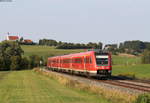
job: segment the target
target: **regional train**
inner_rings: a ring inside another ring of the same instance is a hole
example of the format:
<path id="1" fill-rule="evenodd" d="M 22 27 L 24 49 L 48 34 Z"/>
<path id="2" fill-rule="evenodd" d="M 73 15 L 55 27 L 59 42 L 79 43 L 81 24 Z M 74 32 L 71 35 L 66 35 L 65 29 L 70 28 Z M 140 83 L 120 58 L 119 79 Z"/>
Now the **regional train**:
<path id="1" fill-rule="evenodd" d="M 107 52 L 101 51 L 97 51 L 91 50 L 93 51 L 89 51 L 78 53 L 65 55 L 59 56 L 49 57 L 47 63 L 47 65 L 48 69 L 56 71 L 64 72 L 68 72 L 74 74 L 87 75 L 85 76 L 92 77 L 90 76 L 99 77 L 110 77 L 112 72 L 111 58 L 111 54 Z"/>

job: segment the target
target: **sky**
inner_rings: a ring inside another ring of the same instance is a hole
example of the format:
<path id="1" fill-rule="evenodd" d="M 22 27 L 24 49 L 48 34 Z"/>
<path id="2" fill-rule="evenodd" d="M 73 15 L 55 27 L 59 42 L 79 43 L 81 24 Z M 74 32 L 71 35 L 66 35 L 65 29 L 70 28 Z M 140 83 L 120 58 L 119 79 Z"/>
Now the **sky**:
<path id="1" fill-rule="evenodd" d="M 45 38 L 50 39 L 54 39 L 58 41 L 70 42 L 79 43 L 98 42 L 102 42 L 106 44 L 122 42 L 128 40 L 135 40 L 150 41 L 150 0 L 12 0 L 12 2 L 0 2 L 0 40 L 4 40 L 4 39 L 9 31 L 11 35 L 18 35 L 22 36 L 27 39 L 31 39 L 35 41 Z"/>

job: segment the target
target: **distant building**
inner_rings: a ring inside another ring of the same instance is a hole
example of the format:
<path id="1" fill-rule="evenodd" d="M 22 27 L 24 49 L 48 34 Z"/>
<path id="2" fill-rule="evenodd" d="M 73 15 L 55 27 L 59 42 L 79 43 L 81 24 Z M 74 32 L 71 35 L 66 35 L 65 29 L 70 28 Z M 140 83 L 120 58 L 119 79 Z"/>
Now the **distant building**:
<path id="1" fill-rule="evenodd" d="M 33 41 L 29 39 L 25 39 L 23 42 L 28 44 L 33 43 Z"/>
<path id="2" fill-rule="evenodd" d="M 7 39 L 5 40 L 14 41 L 18 41 L 19 40 L 19 36 L 7 36 Z"/>
<path id="3" fill-rule="evenodd" d="M 104 49 L 107 50 L 112 49 L 116 50 L 117 48 L 117 44 L 109 44 L 105 45 Z"/>
<path id="4" fill-rule="evenodd" d="M 6 40 L 9 41 L 18 41 L 23 44 L 30 44 L 28 45 L 33 44 L 35 43 L 30 39 L 23 39 L 23 37 L 17 36 L 15 36 L 9 35 L 9 31 L 6 37 Z"/>
<path id="5" fill-rule="evenodd" d="M 20 37 L 18 36 L 10 36 L 8 32 L 8 36 L 7 34 L 6 40 L 11 41 L 19 41 L 20 39 Z"/>

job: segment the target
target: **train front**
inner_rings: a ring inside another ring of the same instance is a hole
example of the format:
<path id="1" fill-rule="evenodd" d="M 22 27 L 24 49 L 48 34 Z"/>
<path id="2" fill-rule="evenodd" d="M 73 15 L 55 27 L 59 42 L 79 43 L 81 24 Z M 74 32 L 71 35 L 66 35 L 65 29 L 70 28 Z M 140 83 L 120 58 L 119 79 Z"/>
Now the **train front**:
<path id="1" fill-rule="evenodd" d="M 98 52 L 100 53 L 95 52 L 96 64 L 97 72 L 97 76 L 104 77 L 110 77 L 111 75 L 112 70 L 111 59 L 111 54 L 107 52 Z"/>

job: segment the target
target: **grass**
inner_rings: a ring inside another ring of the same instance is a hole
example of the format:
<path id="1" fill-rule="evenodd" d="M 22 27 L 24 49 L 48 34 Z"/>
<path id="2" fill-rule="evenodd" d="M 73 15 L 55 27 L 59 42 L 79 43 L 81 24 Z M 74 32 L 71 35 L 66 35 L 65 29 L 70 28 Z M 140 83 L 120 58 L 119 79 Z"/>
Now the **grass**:
<path id="1" fill-rule="evenodd" d="M 136 57 L 119 56 L 114 55 L 113 56 L 113 73 L 112 71 L 113 75 L 119 76 L 118 75 L 134 78 L 143 79 L 150 79 L 150 64 L 141 64 L 141 58 L 140 56 Z"/>
<path id="2" fill-rule="evenodd" d="M 136 65 L 126 65 L 128 66 L 122 65 L 114 65 L 113 68 L 113 75 L 122 75 L 127 76 L 131 74 L 135 76 L 135 78 L 144 79 L 150 79 L 150 64 L 138 64 Z"/>
<path id="3" fill-rule="evenodd" d="M 124 92 L 117 89 L 107 88 L 100 86 L 98 86 L 86 83 L 82 83 L 81 81 L 74 80 L 59 74 L 52 72 L 47 72 L 42 69 L 44 68 L 35 68 L 34 71 L 40 74 L 44 75 L 57 81 L 62 85 L 66 85 L 64 86 L 74 89 L 72 88 L 76 89 L 91 92 L 89 93 L 93 93 L 97 95 L 102 96 L 108 100 L 109 102 L 116 103 L 130 103 L 134 102 L 138 95 L 139 94 L 131 94 L 124 91 Z"/>
<path id="4" fill-rule="evenodd" d="M 88 92 L 70 88 L 64 87 L 66 86 L 61 85 L 55 80 L 47 77 L 34 72 L 30 70 L 26 70 L 26 71 L 12 71 L 7 73 L 3 72 L 0 72 L 0 81 L 0 103 L 101 103 L 108 103 L 108 101 L 99 96 L 96 95 Z"/>
<path id="5" fill-rule="evenodd" d="M 77 49 L 55 49 L 55 47 L 45 46 L 39 46 L 37 45 L 33 46 L 27 45 L 23 45 L 21 46 L 24 51 L 24 56 L 36 55 L 43 56 L 45 58 L 49 57 L 50 56 L 54 56 L 67 54 L 81 52 L 85 50 Z"/>
<path id="6" fill-rule="evenodd" d="M 112 58 L 113 65 L 132 65 L 141 63 L 141 58 L 139 57 L 133 57 L 121 56 L 113 55 Z"/>

